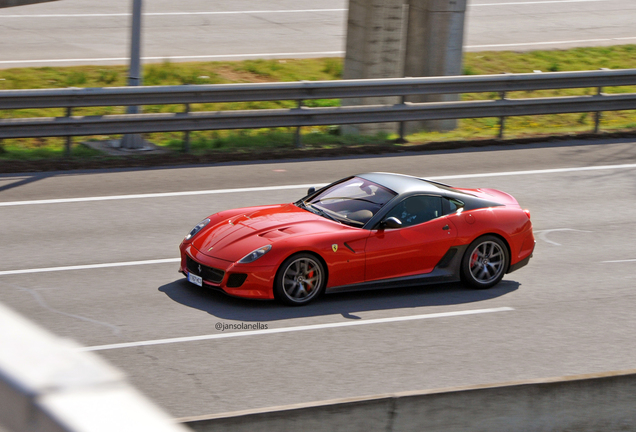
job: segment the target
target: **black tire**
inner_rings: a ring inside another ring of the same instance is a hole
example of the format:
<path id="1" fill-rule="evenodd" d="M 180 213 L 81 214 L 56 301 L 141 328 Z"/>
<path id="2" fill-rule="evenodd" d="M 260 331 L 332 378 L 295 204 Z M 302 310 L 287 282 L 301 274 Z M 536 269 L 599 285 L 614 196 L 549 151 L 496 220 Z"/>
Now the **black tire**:
<path id="1" fill-rule="evenodd" d="M 479 289 L 486 289 L 495 285 L 501 281 L 508 268 L 510 260 L 507 246 L 500 238 L 492 235 L 485 235 L 474 240 L 467 249 L 463 257 L 461 265 L 461 275 L 463 282 L 472 288 Z"/>
<path id="2" fill-rule="evenodd" d="M 322 294 L 326 285 L 327 274 L 321 260 L 314 255 L 307 253 L 299 253 L 288 258 L 282 263 L 278 270 L 274 284 L 274 295 L 277 300 L 288 305 L 298 306 L 307 304 Z"/>

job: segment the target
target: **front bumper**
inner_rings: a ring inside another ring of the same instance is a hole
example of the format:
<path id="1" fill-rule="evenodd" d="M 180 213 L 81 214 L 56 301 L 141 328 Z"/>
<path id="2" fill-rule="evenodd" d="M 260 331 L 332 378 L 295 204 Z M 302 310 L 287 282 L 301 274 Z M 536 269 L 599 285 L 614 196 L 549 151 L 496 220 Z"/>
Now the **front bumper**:
<path id="1" fill-rule="evenodd" d="M 192 273 L 203 278 L 203 286 L 220 290 L 232 296 L 257 299 L 274 299 L 273 287 L 276 271 L 276 266 L 258 266 L 251 264 L 241 264 L 210 257 L 202 253 L 191 245 L 185 245 L 180 245 L 181 259 L 179 271 L 185 275 Z"/>

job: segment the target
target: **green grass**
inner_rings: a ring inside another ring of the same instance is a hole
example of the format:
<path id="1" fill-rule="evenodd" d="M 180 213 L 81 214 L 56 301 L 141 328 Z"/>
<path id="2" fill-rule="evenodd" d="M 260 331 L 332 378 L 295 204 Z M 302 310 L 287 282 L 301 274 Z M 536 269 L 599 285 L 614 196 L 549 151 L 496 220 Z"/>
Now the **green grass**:
<path id="1" fill-rule="evenodd" d="M 144 85 L 165 85 L 206 84 L 341 79 L 343 62 L 339 57 L 318 59 L 274 60 L 250 60 L 238 62 L 164 63 L 145 65 L 144 70 Z M 465 53 L 463 74 L 469 75 L 560 71 L 595 70 L 600 68 L 621 69 L 636 68 L 636 44 L 610 47 L 580 48 L 564 50 L 523 52 L 489 52 Z M 78 67 L 55 68 L 47 67 L 0 70 L 0 89 L 29 89 L 83 87 L 106 87 L 126 85 L 127 70 L 126 66 L 82 66 Z M 268 148 L 294 148 L 294 128 L 232 131 L 199 131 L 190 133 L 191 147 L 194 154 L 212 151 L 247 151 Z M 593 131 L 595 114 L 581 113 L 524 117 L 514 117 L 506 119 L 506 137 L 511 138 Z M 412 145 L 434 141 L 489 139 L 496 137 L 499 129 L 499 118 L 459 120 L 457 129 L 449 132 L 421 132 L 407 137 Z M 33 159 L 62 157 L 66 138 L 7 139 L 0 143 L 0 159 Z M 302 142 L 305 147 L 326 148 L 386 142 L 397 137 L 387 134 L 368 136 L 341 136 L 334 133 L 334 126 L 303 128 Z M 297 106 L 295 101 L 269 101 L 265 102 L 197 104 L 190 107 L 194 111 L 291 108 Z M 603 112 L 601 127 L 604 131 L 632 129 L 636 128 L 636 111 Z M 584 95 L 595 94 L 596 88 L 509 93 L 506 97 L 513 98 Z M 0 118 L 56 117 L 65 115 L 65 109 L 53 109 L 7 110 L 0 113 Z M 175 150 L 181 150 L 184 133 L 161 133 L 146 136 L 154 143 Z M 73 115 L 104 115 L 125 113 L 124 107 L 92 107 L 75 109 Z M 179 105 L 146 106 L 142 109 L 147 113 L 183 111 L 184 107 Z M 340 100 L 309 100 L 304 104 L 311 107 L 339 106 Z M 82 158 L 93 156 L 96 152 L 74 144 L 72 157 Z M 499 94 L 462 94 L 462 100 L 474 100 L 498 98 Z M 636 92 L 635 87 L 604 88 L 606 93 Z M 91 139 L 114 139 L 114 136 L 74 138 L 75 142 Z"/>

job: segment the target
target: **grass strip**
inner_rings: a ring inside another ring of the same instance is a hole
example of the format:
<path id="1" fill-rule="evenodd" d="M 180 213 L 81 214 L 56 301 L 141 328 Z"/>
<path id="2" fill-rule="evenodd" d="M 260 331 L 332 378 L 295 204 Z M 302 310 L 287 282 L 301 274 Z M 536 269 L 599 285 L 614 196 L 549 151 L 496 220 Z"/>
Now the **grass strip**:
<path id="1" fill-rule="evenodd" d="M 341 79 L 343 60 L 339 58 L 318 59 L 252 60 L 233 62 L 162 63 L 144 65 L 144 85 L 206 84 Z M 618 69 L 636 68 L 636 44 L 607 47 L 578 48 L 567 50 L 520 52 L 509 51 L 464 53 L 464 75 L 474 75 L 506 73 L 524 73 L 540 70 L 545 72 L 591 70 L 603 68 Z M 27 89 L 126 86 L 127 66 L 80 66 L 58 68 L 44 67 L 0 70 L 0 89 Z M 294 128 L 225 131 L 197 131 L 190 134 L 191 148 L 194 155 L 224 152 L 250 152 L 294 147 Z M 533 136 L 586 133 L 594 130 L 594 113 L 579 113 L 508 118 L 506 122 L 506 138 L 521 138 Z M 432 142 L 467 140 L 489 140 L 497 137 L 500 119 L 494 118 L 460 120 L 458 128 L 449 132 L 421 132 L 407 137 L 409 143 L 395 146 L 400 148 Z M 338 135 L 338 127 L 323 126 L 303 129 L 302 144 L 306 149 L 327 149 L 389 143 L 398 136 L 392 134 L 382 133 L 371 136 Z M 0 144 L 0 160 L 31 160 L 63 157 L 65 138 L 43 138 L 3 140 Z M 198 104 L 190 106 L 193 111 L 235 110 L 296 107 L 296 101 L 265 101 L 244 103 Z M 603 131 L 612 132 L 636 129 L 636 111 L 603 112 L 601 126 Z M 595 94 L 595 88 L 508 93 L 507 98 L 551 97 Z M 7 110 L 0 112 L 0 118 L 52 117 L 65 115 L 65 109 L 51 109 Z M 183 146 L 184 133 L 146 134 L 148 140 L 178 152 Z M 124 114 L 125 107 L 88 107 L 74 109 L 74 115 L 97 115 Z M 98 156 L 97 152 L 80 145 L 73 145 L 71 158 L 87 159 Z M 183 112 L 183 106 L 178 105 L 144 106 L 145 113 L 172 112 Z M 339 106 L 340 100 L 306 100 L 306 106 Z M 496 99 L 498 94 L 462 94 L 462 100 Z M 603 90 L 607 93 L 636 92 L 636 87 L 608 87 Z M 118 139 L 118 135 L 75 138 L 75 141 Z"/>

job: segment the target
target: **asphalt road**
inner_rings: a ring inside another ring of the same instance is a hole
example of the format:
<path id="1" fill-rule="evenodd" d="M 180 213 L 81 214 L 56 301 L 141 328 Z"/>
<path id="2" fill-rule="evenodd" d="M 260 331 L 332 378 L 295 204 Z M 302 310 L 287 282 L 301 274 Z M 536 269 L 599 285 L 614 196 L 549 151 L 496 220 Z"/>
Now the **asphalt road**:
<path id="1" fill-rule="evenodd" d="M 179 61 L 232 60 L 251 58 L 290 58 L 343 56 L 348 2 L 344 0 L 324 0 L 318 3 L 307 0 L 280 0 L 264 2 L 255 0 L 226 1 L 184 0 L 177 2 L 165 0 L 146 0 L 143 38 L 145 62 Z M 65 0 L 0 10 L 0 68 L 81 64 L 128 64 L 131 0 L 110 0 L 106 3 L 87 0 Z M 551 49 L 636 43 L 633 23 L 636 16 L 636 2 L 628 0 L 469 0 L 466 28 L 465 48 L 470 51 Z"/>
<path id="2" fill-rule="evenodd" d="M 634 312 L 636 273 L 636 142 L 616 141 L 604 143 L 567 143 L 506 149 L 498 148 L 361 158 L 116 171 L 62 172 L 0 176 L 0 301 L 56 334 L 77 340 L 128 373 L 130 381 L 177 418 L 347 397 L 609 371 L 634 368 L 636 321 Z M 456 186 L 498 188 L 511 193 L 531 211 L 538 242 L 532 262 L 489 291 L 472 291 L 458 284 L 331 295 L 303 308 L 291 308 L 269 302 L 234 299 L 190 285 L 176 270 L 177 246 L 186 232 L 207 214 L 233 207 L 295 200 L 304 194 L 307 184 L 325 183 L 354 172 L 387 171 L 439 178 Z M 216 330 L 219 324 L 254 324 L 263 329 L 247 336 L 244 330 Z M 206 191 L 197 195 L 184 192 Z"/>

